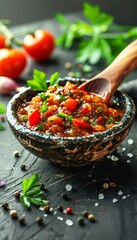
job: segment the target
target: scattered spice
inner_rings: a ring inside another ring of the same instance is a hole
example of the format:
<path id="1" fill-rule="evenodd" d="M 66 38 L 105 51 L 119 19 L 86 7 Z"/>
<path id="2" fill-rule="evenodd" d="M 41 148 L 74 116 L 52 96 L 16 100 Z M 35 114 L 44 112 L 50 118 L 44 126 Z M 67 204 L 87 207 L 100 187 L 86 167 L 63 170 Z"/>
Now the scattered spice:
<path id="1" fill-rule="evenodd" d="M 67 208 L 66 209 L 66 213 L 68 214 L 72 214 L 73 213 L 73 209 L 69 207 Z"/>
<path id="2" fill-rule="evenodd" d="M 63 212 L 63 207 L 64 206 L 60 205 L 57 207 L 58 211 Z"/>
<path id="3" fill-rule="evenodd" d="M 9 214 L 10 214 L 10 215 L 13 219 L 17 219 L 18 217 L 17 211 L 15 210 L 11 210 Z"/>
<path id="4" fill-rule="evenodd" d="M 110 182 L 110 186 L 114 188 L 118 187 L 117 186 L 117 184 L 113 182 Z"/>
<path id="5" fill-rule="evenodd" d="M 17 190 L 14 194 L 15 198 L 19 199 L 20 197 L 20 192 L 18 191 Z"/>
<path id="6" fill-rule="evenodd" d="M 50 206 L 48 205 L 46 205 L 43 207 L 45 212 L 48 213 L 50 212 Z"/>
<path id="7" fill-rule="evenodd" d="M 9 206 L 8 201 L 7 203 L 6 201 L 2 203 L 2 207 L 7 210 L 9 210 Z"/>
<path id="8" fill-rule="evenodd" d="M 63 221 L 63 217 L 59 216 L 57 216 L 57 219 L 61 221 Z"/>
<path id="9" fill-rule="evenodd" d="M 84 221 L 83 217 L 78 217 L 77 222 L 81 225 L 83 226 L 84 225 Z"/>
<path id="10" fill-rule="evenodd" d="M 127 142 L 130 146 L 131 145 L 134 143 L 134 140 L 132 139 L 128 139 Z"/>
<path id="11" fill-rule="evenodd" d="M 4 187 L 5 185 L 5 180 L 0 180 L 0 187 Z"/>
<path id="12" fill-rule="evenodd" d="M 26 171 L 27 170 L 26 165 L 21 165 L 20 167 L 22 171 Z"/>
<path id="13" fill-rule="evenodd" d="M 109 184 L 105 182 L 104 184 L 103 182 L 103 187 L 104 189 L 108 189 L 109 188 Z"/>
<path id="14" fill-rule="evenodd" d="M 83 215 L 83 216 L 87 218 L 89 214 L 87 210 L 84 210 Z"/>
<path id="15" fill-rule="evenodd" d="M 64 200 L 67 200 L 68 198 L 67 194 L 63 193 L 61 195 Z"/>
<path id="16" fill-rule="evenodd" d="M 88 216 L 88 220 L 91 222 L 95 221 L 95 217 L 94 214 L 89 214 Z"/>
<path id="17" fill-rule="evenodd" d="M 25 216 L 20 216 L 18 219 L 18 221 L 21 225 L 25 225 Z"/>
<path id="18" fill-rule="evenodd" d="M 71 191 L 72 189 L 72 185 L 68 184 L 65 186 L 66 191 Z"/>
<path id="19" fill-rule="evenodd" d="M 19 151 L 15 150 L 13 153 L 14 157 L 17 158 L 21 156 L 21 153 Z"/>
<path id="20" fill-rule="evenodd" d="M 73 221 L 71 219 L 67 219 L 66 221 L 66 225 L 69 226 L 73 226 Z"/>
<path id="21" fill-rule="evenodd" d="M 43 218 L 41 216 L 37 216 L 39 217 L 36 217 L 36 221 L 38 224 L 39 225 L 43 225 Z"/>

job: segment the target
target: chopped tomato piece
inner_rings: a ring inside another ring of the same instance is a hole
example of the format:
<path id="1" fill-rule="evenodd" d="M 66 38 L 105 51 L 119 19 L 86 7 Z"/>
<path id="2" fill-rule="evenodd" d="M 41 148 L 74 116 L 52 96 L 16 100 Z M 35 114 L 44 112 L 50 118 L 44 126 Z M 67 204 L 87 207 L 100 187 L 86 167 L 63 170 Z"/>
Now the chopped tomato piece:
<path id="1" fill-rule="evenodd" d="M 105 123 L 105 119 L 101 116 L 100 115 L 97 119 L 97 123 L 100 125 L 104 125 Z"/>
<path id="2" fill-rule="evenodd" d="M 91 129 L 92 128 L 91 125 L 84 120 L 76 118 L 73 118 L 72 121 L 75 126 L 80 128 Z"/>
<path id="3" fill-rule="evenodd" d="M 48 118 L 48 122 L 53 122 L 53 123 L 58 125 L 59 123 L 59 125 L 62 124 L 63 120 L 62 118 L 55 115 L 52 116 Z"/>
<path id="4" fill-rule="evenodd" d="M 81 112 L 83 116 L 84 114 L 84 116 L 91 112 L 92 108 L 90 105 L 91 104 L 86 103 L 88 104 L 84 104 L 82 107 Z"/>
<path id="5" fill-rule="evenodd" d="M 34 126 L 40 123 L 41 119 L 40 113 L 38 109 L 37 109 L 29 115 L 28 120 L 29 120 L 29 124 L 30 126 Z"/>
<path id="6" fill-rule="evenodd" d="M 75 111 L 77 109 L 77 105 L 78 105 L 76 100 L 72 98 L 70 98 L 66 100 L 64 104 L 70 111 Z"/>

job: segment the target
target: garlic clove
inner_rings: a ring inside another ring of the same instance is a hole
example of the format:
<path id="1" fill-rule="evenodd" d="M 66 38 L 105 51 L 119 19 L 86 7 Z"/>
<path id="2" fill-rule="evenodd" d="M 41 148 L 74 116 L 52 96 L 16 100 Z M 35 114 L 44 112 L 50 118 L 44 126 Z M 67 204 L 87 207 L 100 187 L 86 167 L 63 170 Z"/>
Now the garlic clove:
<path id="1" fill-rule="evenodd" d="M 13 92 L 16 91 L 19 86 L 18 85 L 13 79 L 7 77 L 1 76 L 0 77 L 0 94 L 5 95 L 9 95 Z"/>

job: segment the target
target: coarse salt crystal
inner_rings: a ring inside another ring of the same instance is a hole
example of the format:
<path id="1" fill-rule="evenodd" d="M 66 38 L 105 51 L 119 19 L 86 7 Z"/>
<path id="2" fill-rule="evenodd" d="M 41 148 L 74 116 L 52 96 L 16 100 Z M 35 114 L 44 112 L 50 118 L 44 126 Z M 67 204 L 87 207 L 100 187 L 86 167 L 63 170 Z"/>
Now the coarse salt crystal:
<path id="1" fill-rule="evenodd" d="M 123 146 L 122 151 L 125 151 L 127 149 L 124 147 Z"/>
<path id="2" fill-rule="evenodd" d="M 100 193 L 98 196 L 99 201 L 100 200 L 104 199 L 104 194 Z"/>
<path id="3" fill-rule="evenodd" d="M 113 155 L 111 157 L 112 162 L 113 161 L 118 161 L 119 159 L 117 156 Z"/>
<path id="4" fill-rule="evenodd" d="M 123 196 L 122 199 L 126 199 L 126 196 Z"/>
<path id="5" fill-rule="evenodd" d="M 111 155 L 107 155 L 107 158 L 110 159 L 111 157 Z"/>
<path id="6" fill-rule="evenodd" d="M 120 189 L 120 191 L 118 191 L 118 195 L 123 195 L 123 193 Z"/>
<path id="7" fill-rule="evenodd" d="M 59 216 L 57 216 L 57 219 L 61 221 L 63 221 L 63 217 Z"/>
<path id="8" fill-rule="evenodd" d="M 72 186 L 69 184 L 68 183 L 65 187 L 67 191 L 71 191 L 72 190 Z"/>
<path id="9" fill-rule="evenodd" d="M 40 208 L 39 206 L 39 210 L 44 211 L 44 207 L 41 206 Z"/>
<path id="10" fill-rule="evenodd" d="M 112 202 L 114 203 L 118 201 L 118 199 L 114 198 L 113 198 Z"/>
<path id="11" fill-rule="evenodd" d="M 131 160 L 127 160 L 127 163 L 131 163 Z"/>
<path id="12" fill-rule="evenodd" d="M 96 202 L 95 205 L 96 207 L 100 204 Z"/>
<path id="13" fill-rule="evenodd" d="M 127 156 L 131 158 L 133 157 L 133 154 L 131 153 L 127 153 Z"/>
<path id="14" fill-rule="evenodd" d="M 71 219 L 67 219 L 66 222 L 67 227 L 68 226 L 72 226 L 73 225 L 73 221 Z"/>
<path id="15" fill-rule="evenodd" d="M 134 142 L 134 140 L 132 139 L 128 139 L 127 141 L 129 145 L 132 145 Z"/>
<path id="16" fill-rule="evenodd" d="M 46 214 L 42 215 L 45 217 L 48 217 L 48 215 Z"/>

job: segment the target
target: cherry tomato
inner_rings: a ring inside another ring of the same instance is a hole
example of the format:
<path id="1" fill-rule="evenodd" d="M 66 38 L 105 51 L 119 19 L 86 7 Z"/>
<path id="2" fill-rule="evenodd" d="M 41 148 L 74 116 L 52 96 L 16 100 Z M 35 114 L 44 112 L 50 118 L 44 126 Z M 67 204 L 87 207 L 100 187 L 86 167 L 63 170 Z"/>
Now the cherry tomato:
<path id="1" fill-rule="evenodd" d="M 36 30 L 34 34 L 32 35 L 30 34 L 25 36 L 23 43 L 25 49 L 29 56 L 33 58 L 34 60 L 39 61 L 47 60 L 51 55 L 55 46 L 55 39 L 53 35 L 48 31 L 44 30 Z"/>
<path id="2" fill-rule="evenodd" d="M 18 78 L 22 72 L 25 68 L 27 61 L 26 55 L 22 50 L 18 49 L 12 49 L 2 48 L 4 49 L 0 49 L 0 75 L 3 76 L 5 76 L 14 79 Z"/>

